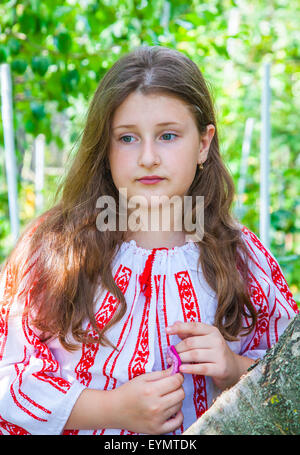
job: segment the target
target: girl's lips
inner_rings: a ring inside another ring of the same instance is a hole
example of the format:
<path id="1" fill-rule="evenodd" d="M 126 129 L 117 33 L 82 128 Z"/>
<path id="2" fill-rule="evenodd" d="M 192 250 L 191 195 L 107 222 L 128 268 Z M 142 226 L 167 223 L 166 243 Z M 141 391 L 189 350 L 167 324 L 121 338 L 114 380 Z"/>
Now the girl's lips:
<path id="1" fill-rule="evenodd" d="M 165 179 L 161 178 L 155 178 L 151 179 L 147 178 L 148 179 L 141 179 L 137 180 L 141 183 L 146 184 L 154 184 L 162 181 L 163 180 Z"/>

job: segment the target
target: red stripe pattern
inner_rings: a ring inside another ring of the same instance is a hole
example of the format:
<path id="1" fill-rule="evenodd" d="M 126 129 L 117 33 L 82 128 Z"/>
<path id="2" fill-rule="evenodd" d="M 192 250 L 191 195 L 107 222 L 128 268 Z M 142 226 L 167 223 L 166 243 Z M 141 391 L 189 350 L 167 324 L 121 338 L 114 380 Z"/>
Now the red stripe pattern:
<path id="1" fill-rule="evenodd" d="M 278 263 L 270 253 L 264 246 L 255 234 L 248 229 L 244 225 L 241 231 L 245 234 L 246 238 L 250 239 L 253 244 L 257 248 L 262 252 L 269 266 L 269 270 L 264 270 L 264 273 L 269 273 L 270 269 L 272 280 L 276 287 L 278 289 L 285 300 L 296 313 L 298 312 L 298 308 L 296 303 L 291 292 L 283 275 L 281 271 Z"/>
<path id="2" fill-rule="evenodd" d="M 257 355 L 263 356 L 264 352 L 277 342 L 283 330 L 278 328 L 279 321 L 285 320 L 286 326 L 292 317 L 299 312 L 297 305 L 282 273 L 279 264 L 268 250 L 264 246 L 256 235 L 243 225 L 241 230 L 251 258 L 248 288 L 250 296 L 258 315 L 257 323 L 254 332 L 245 339 L 241 352 L 242 355 L 249 356 L 251 351 L 255 351 Z"/>
<path id="3" fill-rule="evenodd" d="M 185 270 L 175 274 L 175 278 L 177 285 L 184 317 L 184 322 L 195 322 L 193 321 L 201 322 L 200 310 L 196 294 L 189 272 Z M 196 418 L 199 418 L 208 408 L 207 400 L 206 383 L 205 377 L 201 375 L 193 375 L 194 391 L 193 400 L 196 414 Z"/>
<path id="4" fill-rule="evenodd" d="M 12 301 L 9 297 L 11 292 L 12 284 L 12 277 L 10 268 L 8 267 L 6 271 L 6 276 L 4 276 L 5 280 L 3 296 L 5 302 L 1 305 L 0 318 L 0 362 L 2 359 L 4 350 L 7 338 L 8 332 L 8 322 L 9 312 L 11 307 Z"/>
<path id="5" fill-rule="evenodd" d="M 114 280 L 126 299 L 126 310 L 120 321 L 108 329 L 107 336 L 115 347 L 98 345 L 97 341 L 98 335 L 90 322 L 86 322 L 87 331 L 96 342 L 82 345 L 79 350 L 70 353 L 65 351 L 57 340 L 50 340 L 46 343 L 42 342 L 31 324 L 29 316 L 24 314 L 19 301 L 21 296 L 25 297 L 25 304 L 30 304 L 31 290 L 24 296 L 24 282 L 15 297 L 8 299 L 0 308 L 0 434 L 63 434 L 67 435 L 86 434 L 136 434 L 126 429 L 118 429 L 64 430 L 64 425 L 80 392 L 86 387 L 102 390 L 112 390 L 142 374 L 167 368 L 166 355 L 167 347 L 180 342 L 178 336 L 166 334 L 166 327 L 178 320 L 186 322 L 199 321 L 213 325 L 215 311 L 218 303 L 216 294 L 207 284 L 197 266 L 199 254 L 197 246 L 191 243 L 174 249 L 160 248 L 145 250 L 125 241 L 120 250 L 114 265 Z M 298 309 L 277 262 L 256 236 L 242 225 L 242 234 L 250 254 L 249 295 L 259 315 L 254 332 L 229 345 L 236 353 L 252 357 L 262 356 L 278 339 Z M 215 397 L 211 378 L 198 375 L 185 375 L 184 385 L 185 397 L 183 404 L 184 422 L 173 434 L 180 434 L 207 410 Z M 120 305 L 119 300 L 109 292 L 105 292 L 95 299 L 95 319 L 101 331 L 117 313 Z M 8 267 L 2 276 L 0 297 L 9 297 L 13 278 Z M 36 273 L 36 255 L 29 260 L 24 279 L 30 273 Z M 246 318 L 245 325 L 250 324 Z"/>
<path id="6" fill-rule="evenodd" d="M 91 367 L 94 365 L 95 359 L 99 349 L 99 344 L 96 343 L 87 345 L 83 343 L 82 350 L 82 355 L 80 360 L 75 369 L 76 373 L 76 377 L 83 385 L 89 386 L 93 375 L 90 372 Z M 102 330 L 105 326 L 113 317 L 120 303 L 118 299 L 110 293 L 107 293 L 102 304 L 95 317 L 100 330 Z M 124 295 L 126 291 L 132 272 L 128 267 L 120 265 L 116 275 L 114 278 L 116 283 Z M 98 336 L 96 331 L 92 327 L 89 323 L 88 328 L 88 335 L 97 339 Z"/>

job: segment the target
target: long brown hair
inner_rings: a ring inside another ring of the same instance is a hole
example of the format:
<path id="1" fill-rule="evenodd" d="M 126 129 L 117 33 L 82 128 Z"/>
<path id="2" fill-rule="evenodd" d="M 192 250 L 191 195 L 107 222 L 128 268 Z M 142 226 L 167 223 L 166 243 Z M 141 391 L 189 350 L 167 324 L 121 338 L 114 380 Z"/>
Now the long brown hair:
<path id="1" fill-rule="evenodd" d="M 160 46 L 142 46 L 120 58 L 105 75 L 99 84 L 88 109 L 86 122 L 76 156 L 57 194 L 62 193 L 56 205 L 30 226 L 18 243 L 7 262 L 13 283 L 10 290 L 11 296 L 22 288 L 18 298 L 26 298 L 26 310 L 31 312 L 32 322 L 44 340 L 57 336 L 67 350 L 76 349 L 81 342 L 93 342 L 112 346 L 105 334 L 109 327 L 121 319 L 126 310 L 126 300 L 113 278 L 111 264 L 125 238 L 125 231 L 99 231 L 96 226 L 96 219 L 99 213 L 96 202 L 101 195 L 111 195 L 118 202 L 118 191 L 113 182 L 109 167 L 109 154 L 112 118 L 115 111 L 130 93 L 138 90 L 145 94 L 159 92 L 175 96 L 187 103 L 193 114 L 200 133 L 205 133 L 207 124 L 215 125 L 215 132 L 203 170 L 195 169 L 195 176 L 188 194 L 204 196 L 204 235 L 202 241 L 198 242 L 200 263 L 206 280 L 217 295 L 218 305 L 215 317 L 215 324 L 227 340 L 235 340 L 240 331 L 251 332 L 256 321 L 256 314 L 248 292 L 248 251 L 241 237 L 241 231 L 230 211 L 234 196 L 234 184 L 220 156 L 217 128 L 213 104 L 207 85 L 197 65 L 181 52 Z M 95 293 L 100 283 L 102 287 L 111 292 L 119 301 L 118 309 L 110 320 L 103 327 L 95 318 L 94 309 Z M 249 326 L 242 327 L 243 316 L 247 316 Z M 89 322 L 89 331 L 83 328 L 85 320 Z"/>

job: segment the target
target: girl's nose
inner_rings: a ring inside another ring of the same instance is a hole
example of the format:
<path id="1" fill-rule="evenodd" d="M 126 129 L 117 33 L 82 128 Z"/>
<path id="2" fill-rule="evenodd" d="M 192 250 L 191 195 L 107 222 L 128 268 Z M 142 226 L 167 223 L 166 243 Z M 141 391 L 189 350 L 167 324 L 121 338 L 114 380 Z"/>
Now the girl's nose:
<path id="1" fill-rule="evenodd" d="M 141 147 L 138 164 L 142 166 L 149 167 L 153 166 L 155 164 L 159 164 L 160 162 L 160 157 L 157 148 L 156 144 L 151 140 L 149 139 L 150 140 L 145 140 L 141 145 Z"/>

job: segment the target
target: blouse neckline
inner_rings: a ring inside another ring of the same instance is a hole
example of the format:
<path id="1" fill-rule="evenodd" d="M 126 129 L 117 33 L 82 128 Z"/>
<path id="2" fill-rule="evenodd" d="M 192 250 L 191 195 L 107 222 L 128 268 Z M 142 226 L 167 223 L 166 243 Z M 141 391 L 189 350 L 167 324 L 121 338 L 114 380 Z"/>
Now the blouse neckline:
<path id="1" fill-rule="evenodd" d="M 160 248 L 146 249 L 141 247 L 137 245 L 136 241 L 132 239 L 133 240 L 127 241 L 123 241 L 123 242 L 120 248 L 123 252 L 129 250 L 134 254 L 140 254 L 138 255 L 148 256 L 153 253 L 154 249 L 156 251 L 156 255 L 171 255 L 171 256 L 179 254 L 183 252 L 192 251 L 199 251 L 198 244 L 191 240 L 188 241 L 184 244 L 180 246 L 176 246 L 171 248 L 163 248 L 165 247 Z"/>

